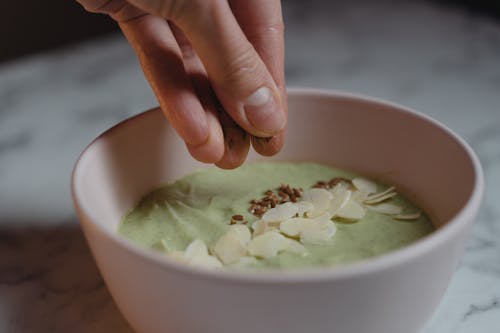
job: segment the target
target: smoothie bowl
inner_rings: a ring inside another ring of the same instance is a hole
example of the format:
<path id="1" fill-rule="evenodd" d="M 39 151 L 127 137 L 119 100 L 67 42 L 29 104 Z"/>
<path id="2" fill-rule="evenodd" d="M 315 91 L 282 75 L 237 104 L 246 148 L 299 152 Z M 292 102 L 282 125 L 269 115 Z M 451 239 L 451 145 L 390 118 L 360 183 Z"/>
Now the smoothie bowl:
<path id="1" fill-rule="evenodd" d="M 262 332 L 341 332 L 363 333 L 418 332 L 436 308 L 458 263 L 466 235 L 478 211 L 484 186 L 480 164 L 467 144 L 448 129 L 433 120 L 400 106 L 367 97 L 328 91 L 293 89 L 289 91 L 289 129 L 286 144 L 277 156 L 268 159 L 250 153 L 248 164 L 234 172 L 219 171 L 197 162 L 190 157 L 181 141 L 156 108 L 123 122 L 104 133 L 86 148 L 75 166 L 72 182 L 73 198 L 84 232 L 101 273 L 117 305 L 133 328 L 142 333 L 171 332 L 181 333 Z M 322 230 L 301 229 L 300 225 L 313 223 L 326 213 L 332 213 L 321 224 Z M 236 248 L 229 240 L 232 232 L 244 244 L 244 249 Z M 193 252 L 204 253 L 203 260 L 190 260 Z M 319 213 L 318 208 L 326 196 L 329 204 Z"/>

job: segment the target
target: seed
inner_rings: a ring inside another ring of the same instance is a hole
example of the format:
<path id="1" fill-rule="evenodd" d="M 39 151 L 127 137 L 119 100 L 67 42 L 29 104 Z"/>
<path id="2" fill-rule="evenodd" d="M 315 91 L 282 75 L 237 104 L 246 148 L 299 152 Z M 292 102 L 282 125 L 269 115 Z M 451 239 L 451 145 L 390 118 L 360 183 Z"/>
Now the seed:
<path id="1" fill-rule="evenodd" d="M 244 219 L 244 217 L 242 215 L 238 214 L 234 215 L 233 214 L 232 219 L 238 221 L 243 221 Z"/>
<path id="2" fill-rule="evenodd" d="M 301 197 L 301 193 L 300 192 L 297 188 L 293 188 L 293 193 L 295 197 Z"/>
<path id="3" fill-rule="evenodd" d="M 272 190 L 268 190 L 264 192 L 265 195 L 270 196 L 273 194 L 274 194 Z"/>
<path id="4" fill-rule="evenodd" d="M 321 188 L 325 189 L 329 186 L 325 183 L 327 182 L 322 181 L 318 181 L 314 186 L 313 184 L 313 188 Z"/>
<path id="5" fill-rule="evenodd" d="M 341 182 L 345 182 L 349 184 L 352 184 L 352 181 L 350 179 L 342 177 L 338 177 L 331 179 L 328 183 L 328 185 L 331 187 L 337 186 L 336 185 Z"/>
<path id="6" fill-rule="evenodd" d="M 295 203 L 296 202 L 298 201 L 296 196 L 294 195 L 293 194 L 290 198 L 291 201 Z"/>

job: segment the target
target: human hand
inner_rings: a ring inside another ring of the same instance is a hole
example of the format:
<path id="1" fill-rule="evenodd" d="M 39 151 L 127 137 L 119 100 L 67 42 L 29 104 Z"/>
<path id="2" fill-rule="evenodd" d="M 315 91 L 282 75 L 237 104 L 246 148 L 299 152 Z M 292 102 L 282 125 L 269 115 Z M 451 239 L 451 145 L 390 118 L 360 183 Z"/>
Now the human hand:
<path id="1" fill-rule="evenodd" d="M 116 21 L 137 54 L 144 72 L 156 96 L 165 115 L 185 142 L 191 155 L 202 162 L 213 163 L 223 168 L 235 168 L 244 162 L 251 143 L 257 152 L 267 156 L 277 153 L 283 145 L 287 114 L 284 72 L 284 49 L 283 26 L 280 0 L 78 0 L 88 11 L 108 14 Z"/>

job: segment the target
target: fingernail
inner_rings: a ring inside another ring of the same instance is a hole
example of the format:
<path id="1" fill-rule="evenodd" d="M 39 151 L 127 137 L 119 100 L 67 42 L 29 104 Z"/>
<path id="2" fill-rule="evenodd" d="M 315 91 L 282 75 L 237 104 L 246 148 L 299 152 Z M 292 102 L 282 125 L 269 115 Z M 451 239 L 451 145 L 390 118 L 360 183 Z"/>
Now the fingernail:
<path id="1" fill-rule="evenodd" d="M 266 87 L 262 87 L 257 90 L 247 98 L 244 104 L 244 108 L 246 116 L 249 121 L 254 127 L 263 132 L 269 134 L 273 134 L 282 130 L 285 125 L 286 120 L 283 112 L 280 108 L 280 104 L 276 101 L 276 97 L 271 93 L 270 89 Z"/>

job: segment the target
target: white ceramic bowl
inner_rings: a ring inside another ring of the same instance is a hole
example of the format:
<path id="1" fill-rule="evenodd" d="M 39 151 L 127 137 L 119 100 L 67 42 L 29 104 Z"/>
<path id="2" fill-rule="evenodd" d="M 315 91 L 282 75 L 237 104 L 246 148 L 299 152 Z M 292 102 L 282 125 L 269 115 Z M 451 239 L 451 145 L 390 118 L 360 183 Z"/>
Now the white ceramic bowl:
<path id="1" fill-rule="evenodd" d="M 477 158 L 467 144 L 454 133 L 434 120 L 401 106 L 366 97 L 336 92 L 293 88 L 289 93 L 289 131 L 285 147 L 273 160 L 304 160 L 325 163 L 361 173 L 393 184 L 427 211 L 439 230 L 405 248 L 369 260 L 338 267 L 304 271 L 248 273 L 230 271 L 210 271 L 184 266 L 168 260 L 160 254 L 137 246 L 115 233 L 123 215 L 135 205 L 140 198 L 151 190 L 206 165 L 195 162 L 188 154 L 184 145 L 157 109 L 140 114 L 117 125 L 100 136 L 86 148 L 75 166 L 72 182 L 73 198 L 85 235 L 105 281 L 116 303 L 133 328 L 142 333 L 275 333 L 279 332 L 296 333 L 402 333 L 417 332 L 427 321 L 439 303 L 459 260 L 466 235 L 478 211 L 483 191 L 483 174 Z M 260 159 L 255 154 L 249 160 Z"/>

